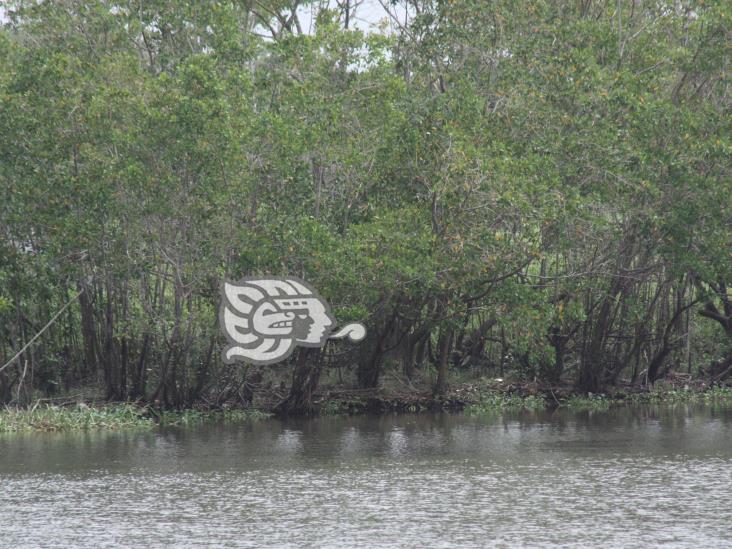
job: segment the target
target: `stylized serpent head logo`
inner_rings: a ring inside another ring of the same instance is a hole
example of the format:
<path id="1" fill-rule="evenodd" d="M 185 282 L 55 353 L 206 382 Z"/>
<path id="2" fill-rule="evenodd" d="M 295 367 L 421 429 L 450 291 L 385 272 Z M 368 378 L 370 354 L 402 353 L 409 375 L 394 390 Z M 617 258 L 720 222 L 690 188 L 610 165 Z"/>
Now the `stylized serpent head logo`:
<path id="1" fill-rule="evenodd" d="M 305 281 L 293 277 L 283 278 L 245 278 L 237 282 L 223 282 L 220 321 L 230 345 L 223 351 L 223 359 L 227 364 L 240 360 L 256 364 L 272 364 L 286 359 L 293 351 L 296 346 L 311 347 L 321 347 L 328 338 L 348 337 L 353 341 L 361 341 L 365 336 L 365 327 L 358 323 L 350 324 L 331 335 L 335 322 L 327 302 Z"/>

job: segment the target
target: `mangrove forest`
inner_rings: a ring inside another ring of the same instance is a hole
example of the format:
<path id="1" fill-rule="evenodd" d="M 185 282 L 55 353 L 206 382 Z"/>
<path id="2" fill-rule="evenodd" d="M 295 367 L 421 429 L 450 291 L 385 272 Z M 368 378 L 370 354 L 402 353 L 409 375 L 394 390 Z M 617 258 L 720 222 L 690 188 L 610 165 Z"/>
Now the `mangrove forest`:
<path id="1" fill-rule="evenodd" d="M 109 0 L 11 0 L 0 7 L 0 403 L 25 406 L 68 399 L 146 404 L 161 409 L 256 407 L 288 413 L 310 413 L 324 389 L 355 395 L 391 386 L 440 399 L 462 384 L 485 380 L 588 394 L 646 389 L 662 382 L 707 387 L 732 383 L 732 7 L 727 1 L 461 0 L 378 0 L 383 16 L 368 28 L 358 21 L 365 2 L 296 0 L 165 1 Z M 328 300 L 339 325 L 361 321 L 368 329 L 364 342 L 331 341 L 321 349 L 298 348 L 287 361 L 276 365 L 225 364 L 220 354 L 226 342 L 218 320 L 221 282 L 246 276 L 295 276 L 309 282 Z"/>

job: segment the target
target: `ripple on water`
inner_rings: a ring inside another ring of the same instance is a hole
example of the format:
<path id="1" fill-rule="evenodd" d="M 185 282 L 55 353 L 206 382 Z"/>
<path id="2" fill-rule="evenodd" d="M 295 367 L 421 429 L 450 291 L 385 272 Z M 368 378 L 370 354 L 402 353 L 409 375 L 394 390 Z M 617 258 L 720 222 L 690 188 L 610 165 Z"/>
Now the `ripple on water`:
<path id="1" fill-rule="evenodd" d="M 666 544 L 689 547 L 732 546 L 728 500 L 732 486 L 732 446 L 729 423 L 696 410 L 682 410 L 683 417 L 631 417 L 615 411 L 596 420 L 578 415 L 501 416 L 487 421 L 463 416 L 398 416 L 390 418 L 344 418 L 285 423 L 265 422 L 245 428 L 216 427 L 160 433 L 63 435 L 0 439 L 0 531 L 4 547 L 214 546 L 249 547 L 408 547 L 557 546 L 648 547 Z"/>

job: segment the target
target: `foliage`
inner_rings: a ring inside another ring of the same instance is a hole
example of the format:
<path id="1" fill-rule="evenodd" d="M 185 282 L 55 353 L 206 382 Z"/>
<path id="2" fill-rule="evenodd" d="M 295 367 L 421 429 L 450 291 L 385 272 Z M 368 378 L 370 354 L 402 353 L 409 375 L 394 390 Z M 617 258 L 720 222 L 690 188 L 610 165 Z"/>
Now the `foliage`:
<path id="1" fill-rule="evenodd" d="M 204 423 L 214 422 L 233 423 L 240 423 L 265 419 L 271 416 L 271 414 L 255 409 L 230 409 L 206 411 L 191 409 L 179 411 L 174 411 L 166 410 L 154 416 L 159 425 L 164 426 L 189 426 Z"/>
<path id="2" fill-rule="evenodd" d="M 590 394 L 586 395 L 572 395 L 560 404 L 569 409 L 577 411 L 582 410 L 601 411 L 609 409 L 613 403 L 613 399 L 603 394 Z"/>
<path id="3" fill-rule="evenodd" d="M 253 409 L 233 409 L 210 411 L 189 410 L 156 412 L 148 408 L 129 404 L 116 404 L 98 408 L 83 405 L 71 408 L 48 405 L 44 405 L 23 409 L 7 407 L 0 411 L 0 432 L 47 431 L 59 431 L 100 429 L 111 430 L 137 428 L 149 429 L 158 426 L 189 426 L 206 422 L 240 423 L 268 418 L 269 414 Z"/>
<path id="4" fill-rule="evenodd" d="M 319 415 L 324 416 L 329 416 L 348 415 L 361 412 L 366 409 L 366 403 L 362 399 L 356 398 L 342 399 L 328 399 L 323 402 L 318 411 Z"/>
<path id="5" fill-rule="evenodd" d="M 110 401 L 136 400 L 175 410 L 202 402 L 248 406 L 257 397 L 256 371 L 223 365 L 216 316 L 221 279 L 260 274 L 303 276 L 329 299 L 340 322 L 359 318 L 368 324 L 369 338 L 359 351 L 326 354 L 324 360 L 363 388 L 378 387 L 385 372 L 397 364 L 408 379 L 432 374 L 435 393 L 445 394 L 456 371 L 531 382 L 568 383 L 597 394 L 623 381 L 647 386 L 677 371 L 719 381 L 732 377 L 732 206 L 729 68 L 730 5 L 721 1 L 601 3 L 409 0 L 411 18 L 389 32 L 364 32 L 351 25 L 352 2 L 307 4 L 313 15 L 313 30 L 303 29 L 299 10 L 284 2 L 150 2 L 140 6 L 115 1 L 49 2 L 9 1 L 0 33 L 0 355 L 3 365 L 67 302 L 72 305 L 38 341 L 0 373 L 0 401 L 26 404 L 82 384 L 99 383 Z"/>
<path id="6" fill-rule="evenodd" d="M 478 402 L 469 404 L 465 409 L 467 413 L 475 414 L 488 413 L 504 410 L 514 410 L 518 409 L 535 410 L 542 410 L 548 407 L 546 398 L 540 395 L 531 395 L 523 396 L 496 392 L 487 395 L 483 395 Z"/>
<path id="7" fill-rule="evenodd" d="M 123 405 L 111 406 L 99 409 L 88 407 L 65 408 L 49 405 L 24 409 L 6 408 L 0 412 L 0 432 L 39 431 L 50 431 L 94 429 L 149 428 L 155 425 L 154 421 L 146 414 L 143 409 L 132 405 Z"/>

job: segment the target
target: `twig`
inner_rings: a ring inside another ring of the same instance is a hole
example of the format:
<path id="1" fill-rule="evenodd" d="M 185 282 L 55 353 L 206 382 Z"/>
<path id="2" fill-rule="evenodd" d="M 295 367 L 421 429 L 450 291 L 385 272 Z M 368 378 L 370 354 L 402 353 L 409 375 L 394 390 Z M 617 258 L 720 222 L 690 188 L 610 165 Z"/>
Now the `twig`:
<path id="1" fill-rule="evenodd" d="M 17 390 L 16 399 L 18 402 L 20 399 L 20 392 L 26 375 L 28 364 L 28 360 L 26 359 L 24 364 L 24 368 L 19 382 Z"/>
<path id="2" fill-rule="evenodd" d="M 549 389 L 550 393 L 558 406 L 561 406 L 560 402 L 559 402 L 554 393 L 552 388 L 550 386 Z"/>
<path id="3" fill-rule="evenodd" d="M 15 355 L 0 368 L 0 372 L 12 364 L 17 358 L 21 356 L 24 351 L 40 337 L 57 319 L 71 304 L 74 301 L 85 291 L 82 289 L 58 311 L 40 331 Z"/>

